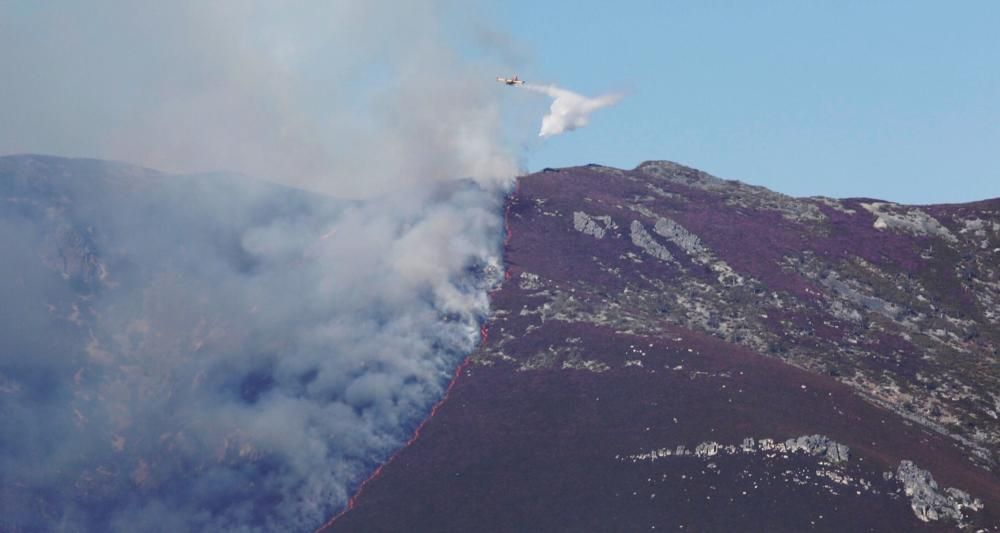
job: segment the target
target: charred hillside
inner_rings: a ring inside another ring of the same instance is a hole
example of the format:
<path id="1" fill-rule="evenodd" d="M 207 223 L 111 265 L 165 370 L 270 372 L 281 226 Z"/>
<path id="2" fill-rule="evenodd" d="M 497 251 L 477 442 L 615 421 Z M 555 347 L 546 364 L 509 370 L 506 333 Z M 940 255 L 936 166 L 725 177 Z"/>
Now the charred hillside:
<path id="1" fill-rule="evenodd" d="M 757 530 L 944 530 L 1000 526 L 1000 365 L 1000 199 L 960 205 L 906 206 L 870 199 L 794 198 L 667 162 L 647 162 L 630 171 L 597 166 L 552 169 L 520 178 L 508 205 L 507 280 L 492 296 L 493 312 L 481 347 L 472 354 L 419 436 L 365 483 L 346 512 L 326 526 L 332 531 L 464 530 L 549 531 L 725 530 L 750 524 Z"/>

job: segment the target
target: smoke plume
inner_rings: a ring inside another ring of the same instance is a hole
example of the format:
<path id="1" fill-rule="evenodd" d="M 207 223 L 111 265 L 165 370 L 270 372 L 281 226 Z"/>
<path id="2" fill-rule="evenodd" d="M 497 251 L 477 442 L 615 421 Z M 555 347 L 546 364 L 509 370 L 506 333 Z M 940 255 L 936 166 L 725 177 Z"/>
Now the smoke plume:
<path id="1" fill-rule="evenodd" d="M 433 0 L 429 2 L 295 0 L 290 2 L 181 0 L 155 6 L 119 0 L 98 0 L 84 3 L 66 2 L 44 8 L 28 2 L 0 3 L 0 63 L 9 74 L 0 85 L 0 153 L 44 153 L 126 161 L 170 172 L 232 171 L 345 197 L 363 197 L 429 181 L 472 176 L 479 180 L 506 181 L 519 170 L 501 135 L 499 97 L 492 81 L 508 54 L 501 39 L 483 39 L 484 34 L 502 34 L 488 27 L 484 1 Z"/>
<path id="2" fill-rule="evenodd" d="M 42 152 L 126 160 L 169 171 L 162 173 L 117 163 L 32 156 L 0 158 L 0 357 L 0 531 L 307 531 L 342 509 L 353 487 L 401 444 L 443 391 L 460 359 L 474 348 L 488 307 L 487 290 L 500 274 L 503 194 L 518 168 L 503 134 L 495 76 L 494 49 L 477 49 L 472 63 L 466 44 L 485 41 L 460 32 L 480 16 L 473 2 L 246 1 L 141 3 L 102 0 L 41 7 L 29 2 L 0 5 L 0 63 L 9 74 L 0 85 L 0 152 Z M 216 168 L 232 172 L 189 174 Z"/>
<path id="3" fill-rule="evenodd" d="M 125 166 L 30 156 L 0 158 L 0 192 L 26 203 L 0 212 L 0 246 L 15 259 L 0 264 L 0 291 L 6 296 L 0 323 L 0 474 L 0 530 L 36 530 L 149 531 L 306 531 L 316 527 L 344 505 L 354 484 L 399 446 L 442 393 L 458 362 L 479 341 L 479 326 L 488 311 L 487 289 L 500 277 L 501 196 L 470 181 L 448 183 L 361 202 L 342 202 L 241 177 L 160 175 Z"/>
<path id="4" fill-rule="evenodd" d="M 591 98 L 551 85 L 546 86 L 530 84 L 524 84 L 522 87 L 528 90 L 544 94 L 553 99 L 549 113 L 543 117 L 538 137 L 549 137 L 586 126 L 589 122 L 590 114 L 599 109 L 614 105 L 622 99 L 623 95 L 614 93 Z"/>

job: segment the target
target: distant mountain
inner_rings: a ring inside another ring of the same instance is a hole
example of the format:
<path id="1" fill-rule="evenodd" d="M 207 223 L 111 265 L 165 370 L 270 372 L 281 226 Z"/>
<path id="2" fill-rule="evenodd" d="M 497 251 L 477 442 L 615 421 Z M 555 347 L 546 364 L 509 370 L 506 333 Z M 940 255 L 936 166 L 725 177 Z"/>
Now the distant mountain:
<path id="1" fill-rule="evenodd" d="M 493 309 L 483 343 L 462 366 L 448 394 L 414 440 L 360 487 L 348 510 L 326 525 L 329 531 L 807 531 L 909 531 L 1000 528 L 1000 199 L 957 205 L 908 206 L 872 199 L 794 198 L 668 162 L 647 162 L 630 171 L 593 165 L 545 171 L 520 178 L 507 206 L 506 281 L 492 296 Z"/>

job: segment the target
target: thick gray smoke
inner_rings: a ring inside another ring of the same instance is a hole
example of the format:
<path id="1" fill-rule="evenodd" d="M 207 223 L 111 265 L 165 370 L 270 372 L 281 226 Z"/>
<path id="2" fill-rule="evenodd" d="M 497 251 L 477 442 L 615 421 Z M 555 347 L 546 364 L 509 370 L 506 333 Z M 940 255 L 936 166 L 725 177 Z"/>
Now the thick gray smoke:
<path id="1" fill-rule="evenodd" d="M 0 6 L 0 64 L 9 75 L 0 86 L 0 152 L 49 152 L 123 159 L 169 170 L 229 169 L 352 200 L 344 201 L 232 175 L 161 174 L 113 164 L 34 157 L 0 158 L 0 353 L 0 530 L 201 531 L 298 531 L 312 529 L 345 504 L 353 485 L 401 444 L 442 393 L 461 357 L 474 347 L 488 307 L 487 289 L 499 273 L 504 189 L 518 168 L 500 133 L 500 112 L 489 50 L 478 50 L 475 65 L 456 51 L 459 23 L 478 17 L 468 3 L 324 2 L 232 2 L 103 2 L 54 6 L 14 2 Z"/>
<path id="2" fill-rule="evenodd" d="M 308 530 L 324 522 L 347 498 L 350 489 L 365 473 L 399 446 L 443 390 L 460 358 L 475 346 L 488 307 L 487 290 L 500 276 L 501 196 L 470 181 L 448 183 L 361 202 L 345 202 L 236 177 L 147 175 L 128 167 L 26 156 L 0 159 L 0 194 L 6 207 L 0 208 L 0 245 L 8 256 L 0 268 L 0 288 L 5 300 L 0 328 L 0 475 L 0 530 L 43 529 L 146 531 Z"/>
<path id="3" fill-rule="evenodd" d="M 543 117 L 538 137 L 549 137 L 586 126 L 589 122 L 590 114 L 599 109 L 617 104 L 624 96 L 617 93 L 608 94 L 595 97 L 586 97 L 568 90 L 551 85 L 546 86 L 530 84 L 525 84 L 521 86 L 528 90 L 545 94 L 553 99 L 549 113 Z"/>

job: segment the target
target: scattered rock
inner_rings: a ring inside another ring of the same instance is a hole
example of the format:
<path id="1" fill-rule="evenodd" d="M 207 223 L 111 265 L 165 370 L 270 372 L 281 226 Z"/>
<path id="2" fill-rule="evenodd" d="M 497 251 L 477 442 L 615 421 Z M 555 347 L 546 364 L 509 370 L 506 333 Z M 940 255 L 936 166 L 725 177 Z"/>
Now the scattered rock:
<path id="1" fill-rule="evenodd" d="M 696 446 L 695 451 L 695 455 L 699 457 L 708 457 L 715 456 L 719 452 L 720 446 L 717 442 L 710 441 L 708 442 L 703 442 Z"/>
<path id="2" fill-rule="evenodd" d="M 577 358 L 572 358 L 563 362 L 562 369 L 567 370 L 583 370 L 597 373 L 601 373 L 610 370 L 610 367 L 606 364 L 597 360 L 585 360 Z"/>
<path id="3" fill-rule="evenodd" d="M 527 272 L 522 272 L 519 277 L 519 287 L 523 290 L 539 290 L 544 287 L 539 276 L 535 274 Z"/>

